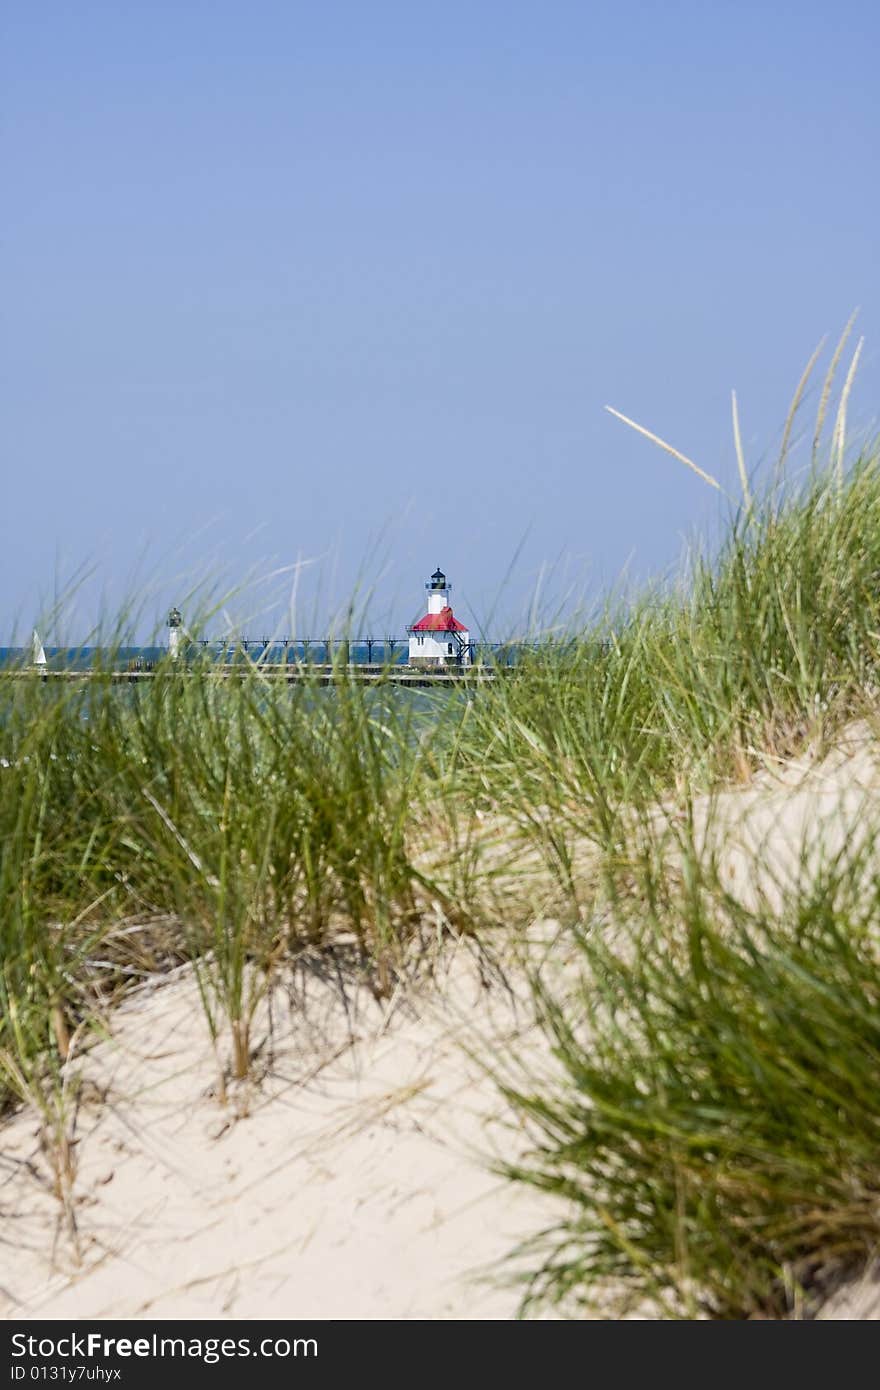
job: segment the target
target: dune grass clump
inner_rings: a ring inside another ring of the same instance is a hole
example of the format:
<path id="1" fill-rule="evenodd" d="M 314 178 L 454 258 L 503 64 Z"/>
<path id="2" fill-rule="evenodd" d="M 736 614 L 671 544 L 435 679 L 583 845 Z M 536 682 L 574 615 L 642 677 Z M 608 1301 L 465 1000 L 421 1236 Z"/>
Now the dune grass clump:
<path id="1" fill-rule="evenodd" d="M 691 555 L 686 580 L 609 611 L 585 631 L 531 652 L 470 709 L 458 770 L 475 803 L 508 819 L 576 901 L 573 846 L 589 843 L 604 855 L 619 851 L 632 810 L 721 782 L 747 782 L 757 770 L 834 736 L 876 687 L 880 647 L 880 459 L 871 450 L 856 462 L 842 485 L 835 472 L 818 473 L 780 502 L 773 491 L 738 515 L 716 556 Z"/>
<path id="2" fill-rule="evenodd" d="M 389 691 L 366 691 L 341 677 L 333 688 L 277 685 L 253 671 L 232 682 L 210 676 L 184 683 L 169 672 L 164 709 L 154 692 L 135 706 L 132 748 L 153 774 L 142 781 L 137 836 L 141 857 L 161 868 L 163 883 L 152 882 L 151 891 L 179 920 L 198 974 L 212 1035 L 217 1035 L 217 1017 L 226 1017 L 231 1030 L 234 1077 L 248 1074 L 252 1016 L 278 965 L 303 949 L 324 950 L 345 934 L 353 940 L 380 991 L 387 990 L 416 917 L 415 874 L 408 837 L 411 821 L 418 816 L 420 747 L 411 730 L 412 712 Z"/>
<path id="3" fill-rule="evenodd" d="M 581 982 L 566 992 L 535 978 L 539 1016 L 558 1063 L 554 1078 L 507 1080 L 504 1094 L 532 1137 L 527 1158 L 506 1168 L 509 1178 L 560 1198 L 560 1221 L 528 1247 L 525 1311 L 549 1302 L 573 1312 L 662 1310 L 674 1316 L 777 1317 L 810 1313 L 838 1280 L 868 1264 L 880 1241 L 880 1109 L 876 1081 L 880 1060 L 880 881 L 873 833 L 860 853 L 814 869 L 810 876 L 748 908 L 726 890 L 713 865 L 700 859 L 691 843 L 670 882 L 656 885 L 614 925 L 576 933 Z"/>
<path id="4" fill-rule="evenodd" d="M 65 686 L 0 672 L 0 947 L 0 1053 L 9 1054 L 0 1087 L 7 1100 L 23 1094 L 14 1077 L 40 1074 L 65 1061 L 71 1033 L 106 1010 L 125 988 L 184 960 L 197 972 L 212 1038 L 228 1037 L 230 1075 L 243 1079 L 250 1069 L 252 1016 L 278 968 L 304 950 L 321 951 L 344 939 L 351 943 L 379 992 L 387 991 L 418 923 L 418 899 L 433 888 L 416 866 L 414 847 L 426 797 L 422 747 L 411 703 L 390 688 L 364 689 L 344 676 L 327 690 L 308 677 L 291 687 L 245 662 L 234 678 L 223 678 L 206 663 L 184 671 L 168 661 L 146 685 L 113 685 L 108 664 Z"/>

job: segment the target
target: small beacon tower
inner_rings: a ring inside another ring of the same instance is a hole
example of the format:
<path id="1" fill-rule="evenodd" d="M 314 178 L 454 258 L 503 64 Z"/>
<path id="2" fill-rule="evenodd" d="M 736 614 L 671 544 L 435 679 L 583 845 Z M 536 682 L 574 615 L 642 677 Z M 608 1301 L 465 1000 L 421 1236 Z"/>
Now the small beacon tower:
<path id="1" fill-rule="evenodd" d="M 415 666 L 463 666 L 471 664 L 470 638 L 468 628 L 454 617 L 449 601 L 450 584 L 438 566 L 425 586 L 428 593 L 428 613 L 408 628 L 409 638 L 409 664 Z"/>
<path id="2" fill-rule="evenodd" d="M 182 618 L 179 608 L 173 607 L 168 613 L 167 624 L 169 631 L 168 651 L 171 658 L 176 660 L 179 656 L 181 650 Z"/>

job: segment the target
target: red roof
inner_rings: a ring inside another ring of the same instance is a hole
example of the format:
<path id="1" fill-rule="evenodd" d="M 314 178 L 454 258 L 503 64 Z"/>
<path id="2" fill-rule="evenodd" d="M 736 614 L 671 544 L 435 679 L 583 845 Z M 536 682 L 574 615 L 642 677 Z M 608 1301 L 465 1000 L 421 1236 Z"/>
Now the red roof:
<path id="1" fill-rule="evenodd" d="M 409 628 L 410 632 L 467 632 L 467 627 L 454 617 L 451 607 L 447 606 L 437 613 L 430 613 Z"/>

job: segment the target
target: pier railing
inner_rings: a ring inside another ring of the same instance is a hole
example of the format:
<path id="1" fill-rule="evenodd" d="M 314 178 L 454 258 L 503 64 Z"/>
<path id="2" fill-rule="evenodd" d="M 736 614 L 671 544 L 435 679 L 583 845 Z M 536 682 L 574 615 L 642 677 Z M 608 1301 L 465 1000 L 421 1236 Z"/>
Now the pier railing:
<path id="1" fill-rule="evenodd" d="M 381 637 L 265 638 L 203 639 L 184 641 L 180 649 L 180 658 L 190 661 L 209 659 L 220 664 L 233 665 L 240 661 L 269 666 L 304 666 L 330 667 L 339 663 L 361 667 L 407 666 L 409 662 L 409 638 Z M 449 666 L 476 666 L 509 667 L 516 665 L 526 651 L 538 649 L 544 643 L 517 640 L 504 642 L 473 641 L 462 646 L 445 664 Z M 134 657 L 133 662 L 150 659 Z"/>
<path id="2" fill-rule="evenodd" d="M 247 666 L 294 679 L 314 678 L 331 684 L 346 669 L 360 680 L 387 678 L 403 683 L 459 680 L 468 675 L 488 680 L 503 670 L 515 668 L 529 653 L 565 652 L 571 638 L 497 641 L 472 640 L 436 666 L 410 660 L 407 637 L 264 637 L 256 638 L 183 638 L 172 662 L 177 670 L 190 673 L 206 666 L 227 675 Z M 46 648 L 46 665 L 35 666 L 27 649 L 6 648 L 0 658 L 0 665 L 24 675 L 28 670 L 42 670 L 46 676 L 71 677 L 101 670 L 117 678 L 151 676 L 170 655 L 166 646 L 118 647 Z M 596 644 L 606 648 L 607 640 Z"/>

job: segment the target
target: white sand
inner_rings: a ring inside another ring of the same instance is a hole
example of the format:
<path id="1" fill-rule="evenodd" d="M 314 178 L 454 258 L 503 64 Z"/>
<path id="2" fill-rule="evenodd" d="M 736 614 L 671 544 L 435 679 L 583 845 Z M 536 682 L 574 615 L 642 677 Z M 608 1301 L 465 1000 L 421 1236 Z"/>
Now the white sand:
<path id="1" fill-rule="evenodd" d="M 477 971 L 462 953 L 442 986 L 386 1017 L 364 989 L 348 1000 L 349 1020 L 336 987 L 312 981 L 305 1012 L 284 1013 L 276 996 L 274 1054 L 270 1069 L 250 1098 L 250 1114 L 235 1120 L 234 1111 L 247 1097 L 231 1097 L 225 1109 L 209 1092 L 217 1072 L 195 984 L 188 975 L 132 1000 L 114 1017 L 114 1035 L 85 1058 L 84 1071 L 107 1098 L 84 1106 L 79 1117 L 78 1218 L 84 1256 L 82 1269 L 74 1270 L 64 1235 L 51 1258 L 58 1203 L 40 1190 L 22 1161 L 39 1161 L 35 1119 L 23 1113 L 5 1127 L 0 1206 L 6 1239 L 14 1243 L 16 1257 L 3 1259 L 0 1306 L 6 1317 L 133 1317 L 508 1318 L 515 1315 L 519 1294 L 497 1286 L 498 1264 L 520 1237 L 554 1214 L 486 1170 L 492 1149 L 511 1152 L 511 1136 L 490 1119 L 499 1106 L 496 1088 L 461 1047 L 486 1029 L 500 1049 L 518 1024 L 506 995 L 481 987 Z"/>

